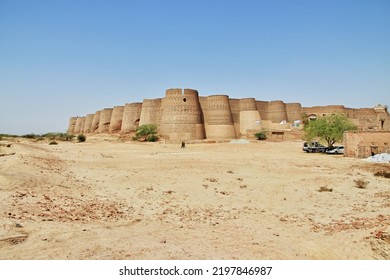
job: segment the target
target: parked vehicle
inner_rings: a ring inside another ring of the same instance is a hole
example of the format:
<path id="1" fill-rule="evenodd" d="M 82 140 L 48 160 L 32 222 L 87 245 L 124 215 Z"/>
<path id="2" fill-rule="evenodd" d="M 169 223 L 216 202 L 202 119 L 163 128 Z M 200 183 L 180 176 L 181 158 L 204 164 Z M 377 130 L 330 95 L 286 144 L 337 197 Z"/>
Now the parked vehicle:
<path id="1" fill-rule="evenodd" d="M 344 154 L 344 146 L 337 146 L 332 149 L 327 150 L 326 153 L 329 154 Z"/>
<path id="2" fill-rule="evenodd" d="M 316 153 L 320 152 L 324 153 L 326 152 L 328 148 L 324 146 L 318 142 L 304 142 L 302 150 L 308 153 Z"/>

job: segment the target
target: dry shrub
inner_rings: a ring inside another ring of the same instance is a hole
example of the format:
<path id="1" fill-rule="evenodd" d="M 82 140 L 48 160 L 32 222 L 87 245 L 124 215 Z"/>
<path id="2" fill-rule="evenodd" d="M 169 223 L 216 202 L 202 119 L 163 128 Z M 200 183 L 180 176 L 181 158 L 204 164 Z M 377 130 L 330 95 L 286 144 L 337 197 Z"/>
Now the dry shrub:
<path id="1" fill-rule="evenodd" d="M 331 192 L 334 190 L 332 188 L 326 187 L 319 187 L 321 188 L 317 191 L 320 192 Z"/>
<path id="2" fill-rule="evenodd" d="M 356 179 L 358 180 L 354 180 L 355 184 L 355 187 L 362 189 L 366 189 L 369 182 L 365 180 L 361 179 Z"/>
<path id="3" fill-rule="evenodd" d="M 218 182 L 218 179 L 216 178 L 206 178 L 207 181 L 212 182 Z"/>
<path id="4" fill-rule="evenodd" d="M 378 171 L 374 173 L 374 176 L 388 178 L 390 178 L 390 173 L 389 171 L 381 170 L 383 171 Z"/>

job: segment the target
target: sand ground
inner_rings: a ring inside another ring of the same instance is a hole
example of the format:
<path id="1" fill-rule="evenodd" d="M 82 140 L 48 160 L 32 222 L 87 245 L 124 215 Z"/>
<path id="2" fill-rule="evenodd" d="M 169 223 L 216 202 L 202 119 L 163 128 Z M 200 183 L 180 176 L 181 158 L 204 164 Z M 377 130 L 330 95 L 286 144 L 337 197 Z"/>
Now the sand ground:
<path id="1" fill-rule="evenodd" d="M 390 170 L 389 164 L 371 164 L 358 159 L 320 154 L 307 154 L 301 151 L 302 142 L 252 142 L 248 144 L 216 143 L 189 144 L 186 149 L 180 149 L 180 144 L 124 142 L 113 137 L 90 137 L 86 143 L 61 142 L 56 146 L 50 146 L 45 142 L 18 140 L 9 148 L 2 147 L 1 153 L 16 153 L 0 157 L 0 259 L 301 259 L 390 259 L 390 179 L 374 175 L 376 170 Z M 367 188 L 356 188 L 358 178 L 368 182 Z M 320 192 L 320 188 L 333 190 Z"/>

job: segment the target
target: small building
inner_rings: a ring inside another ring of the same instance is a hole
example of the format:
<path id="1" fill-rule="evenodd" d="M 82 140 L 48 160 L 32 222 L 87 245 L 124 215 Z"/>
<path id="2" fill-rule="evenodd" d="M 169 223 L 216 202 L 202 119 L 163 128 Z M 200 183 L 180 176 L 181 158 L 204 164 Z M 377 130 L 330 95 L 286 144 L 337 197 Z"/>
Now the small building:
<path id="1" fill-rule="evenodd" d="M 350 157 L 354 157 L 365 158 L 376 154 L 385 153 L 390 153 L 390 131 L 354 131 L 352 132 L 345 132 L 344 137 L 344 156 Z"/>

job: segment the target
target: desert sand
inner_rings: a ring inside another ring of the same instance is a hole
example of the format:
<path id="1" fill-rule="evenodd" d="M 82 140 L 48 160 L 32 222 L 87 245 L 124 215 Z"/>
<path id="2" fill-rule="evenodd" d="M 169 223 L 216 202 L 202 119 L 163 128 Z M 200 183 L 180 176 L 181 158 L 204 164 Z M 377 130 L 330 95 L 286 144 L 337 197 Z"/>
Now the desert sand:
<path id="1" fill-rule="evenodd" d="M 364 259 L 390 259 L 390 179 L 373 174 L 379 170 L 390 170 L 389 164 L 368 163 L 356 158 L 301 152 L 302 141 L 286 142 L 252 142 L 248 144 L 216 143 L 189 143 L 186 149 L 181 149 L 180 144 L 162 143 L 138 143 L 121 140 L 112 136 L 88 137 L 86 143 L 61 142 L 50 147 L 46 141 L 4 140 L 0 143 L 12 143 L 12 148 L 1 147 L 0 168 L 0 259 L 101 259 L 137 259 L 141 260 L 158 259 L 283 259 Z M 369 184 L 359 189 L 355 181 L 359 179 Z"/>

